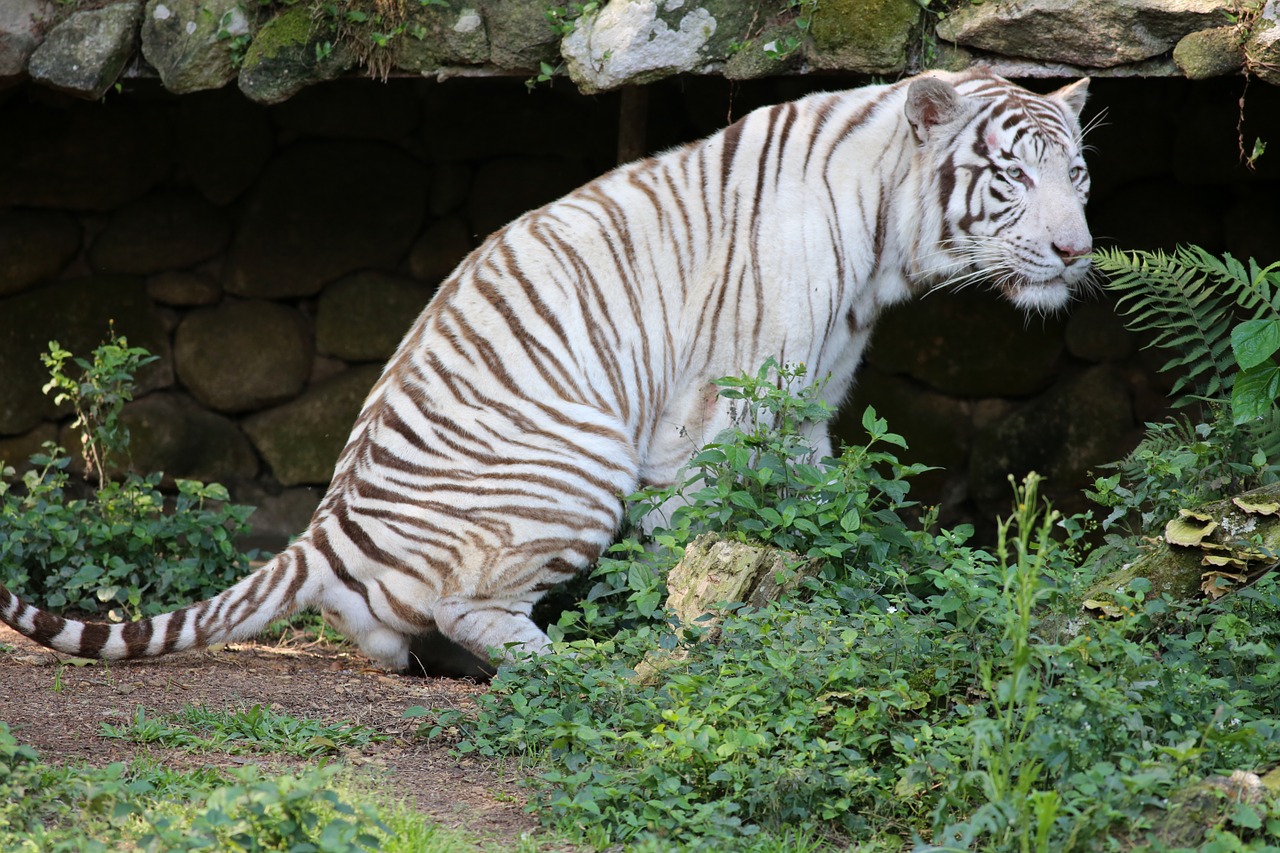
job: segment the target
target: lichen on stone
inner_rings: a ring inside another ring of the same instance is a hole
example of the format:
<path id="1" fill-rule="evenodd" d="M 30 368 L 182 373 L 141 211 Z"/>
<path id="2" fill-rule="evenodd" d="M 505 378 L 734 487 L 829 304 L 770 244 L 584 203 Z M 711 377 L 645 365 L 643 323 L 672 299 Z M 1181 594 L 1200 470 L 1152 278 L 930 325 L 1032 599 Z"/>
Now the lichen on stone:
<path id="1" fill-rule="evenodd" d="M 645 83 L 681 71 L 692 70 L 705 62 L 704 48 L 717 30 L 717 20 L 703 7 L 686 8 L 681 0 L 616 0 L 605 8 L 582 15 L 570 33 L 564 37 L 561 47 L 569 75 L 582 91 L 589 93 L 613 89 L 625 84 Z"/>

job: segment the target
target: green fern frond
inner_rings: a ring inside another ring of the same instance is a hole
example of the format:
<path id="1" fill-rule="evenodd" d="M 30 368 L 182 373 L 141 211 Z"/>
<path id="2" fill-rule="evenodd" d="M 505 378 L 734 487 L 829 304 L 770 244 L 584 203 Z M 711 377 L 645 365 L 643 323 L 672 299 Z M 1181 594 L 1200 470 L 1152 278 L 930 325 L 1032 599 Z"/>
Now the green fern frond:
<path id="1" fill-rule="evenodd" d="M 1160 370 L 1180 373 L 1173 386 L 1176 407 L 1196 401 L 1220 401 L 1228 399 L 1237 369 L 1230 346 L 1230 332 L 1237 321 L 1267 316 L 1280 316 L 1280 262 L 1262 269 L 1251 259 L 1247 267 L 1228 254 L 1218 258 L 1198 246 L 1179 247 L 1171 256 L 1163 252 L 1102 250 L 1094 254 L 1095 266 L 1110 277 L 1105 288 L 1118 295 L 1117 308 L 1131 331 L 1152 333 L 1150 345 L 1177 352 Z"/>

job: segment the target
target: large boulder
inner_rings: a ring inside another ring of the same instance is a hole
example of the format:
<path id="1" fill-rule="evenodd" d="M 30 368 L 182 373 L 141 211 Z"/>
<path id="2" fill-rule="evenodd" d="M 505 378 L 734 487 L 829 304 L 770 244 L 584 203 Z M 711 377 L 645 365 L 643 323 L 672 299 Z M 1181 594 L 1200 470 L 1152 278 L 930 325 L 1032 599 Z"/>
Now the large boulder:
<path id="1" fill-rule="evenodd" d="M 91 100 L 100 99 L 116 81 L 136 47 L 143 0 L 124 0 L 106 6 L 75 11 L 50 31 L 43 42 L 31 55 L 28 65 L 28 72 L 32 78 L 48 86 Z"/>
<path id="2" fill-rule="evenodd" d="M 524 213 L 555 200 L 580 186 L 592 177 L 591 171 L 581 162 L 554 158 L 508 157 L 486 162 L 477 171 L 465 209 L 473 232 L 482 239 Z"/>
<path id="3" fill-rule="evenodd" d="M 207 407 L 226 413 L 251 411 L 290 399 L 301 391 L 307 380 L 312 363 L 313 343 L 310 323 L 300 311 L 280 304 L 263 301 L 228 301 L 214 307 L 197 310 L 187 315 L 177 329 L 174 342 L 174 358 L 178 376 L 193 396 Z"/>
<path id="4" fill-rule="evenodd" d="M 66 213 L 47 211 L 18 210 L 0 214 L 0 296 L 15 293 L 56 277 L 79 251 L 81 243 L 81 230 L 77 221 Z"/>
<path id="5" fill-rule="evenodd" d="M 277 298 L 315 295 L 328 282 L 362 268 L 394 268 L 408 251 L 421 226 L 425 204 L 425 170 L 397 147 L 369 142 L 324 142 L 297 145 L 280 154 L 269 166 L 246 203 L 225 267 L 225 289 L 237 295 Z"/>
<path id="6" fill-rule="evenodd" d="M 972 404 L 931 390 L 906 376 L 886 376 L 872 366 L 865 366 L 859 372 L 851 398 L 842 405 L 830 430 L 846 446 L 867 444 L 868 436 L 860 421 L 867 406 L 873 406 L 879 416 L 887 420 L 890 430 L 906 439 L 907 448 L 896 453 L 903 463 L 919 463 L 933 468 L 912 478 L 912 497 L 948 511 L 963 497 L 973 433 Z"/>
<path id="7" fill-rule="evenodd" d="M 264 24 L 256 33 L 245 54 L 238 78 L 238 86 L 253 101 L 268 104 L 280 103 L 310 85 L 335 78 L 355 64 L 355 58 L 347 43 L 330 24 L 318 25 L 308 4 L 299 4 L 288 8 Z"/>
<path id="8" fill-rule="evenodd" d="M 1112 0 L 1023 0 L 1017 3 L 961 4 L 938 24 L 938 37 L 966 46 L 1004 55 L 1090 67 L 1108 67 L 1150 58 L 1169 52 L 1181 38 L 1194 31 L 1222 25 L 1224 7 L 1220 0 L 1129 0 L 1123 3 Z"/>
<path id="9" fill-rule="evenodd" d="M 413 72 L 430 73 L 447 66 L 483 64 L 488 61 L 491 51 L 482 6 L 474 2 L 454 2 L 446 6 L 438 4 L 420 5 L 407 11 L 406 31 L 412 35 L 399 39 L 395 49 L 394 64 L 399 69 Z"/>
<path id="10" fill-rule="evenodd" d="M 41 393 L 49 375 L 40 358 L 54 339 L 77 357 L 86 357 L 114 331 L 132 346 L 141 346 L 162 358 L 141 370 L 137 377 L 138 394 L 172 384 L 173 372 L 167 333 L 160 315 L 146 295 L 144 284 L 139 279 L 119 277 L 93 277 L 51 284 L 0 300 L 0 377 L 0 436 L 30 431 L 40 420 L 59 415 L 51 397 Z"/>
<path id="11" fill-rule="evenodd" d="M 32 468 L 29 461 L 31 456 L 43 452 L 43 444 L 50 441 L 57 442 L 58 432 L 56 425 L 49 423 L 42 423 L 31 431 L 20 435 L 0 438 L 0 467 L 11 466 L 18 474 Z"/>
<path id="12" fill-rule="evenodd" d="M 118 210 L 95 239 L 89 254 L 90 264 L 99 272 L 145 274 L 192 266 L 213 257 L 223 249 L 229 240 L 230 226 L 225 214 L 196 193 L 173 190 L 151 194 Z"/>
<path id="13" fill-rule="evenodd" d="M 752 21 L 761 11 L 759 3 L 716 0 L 687 3 L 683 0 L 614 0 L 602 8 L 582 15 L 564 37 L 561 46 L 569 76 L 583 92 L 590 93 L 651 82 L 677 73 L 699 71 L 710 62 L 723 61 L 730 52 L 730 46 L 745 34 Z"/>
<path id="14" fill-rule="evenodd" d="M 1046 475 L 1048 494 L 1065 513 L 1082 509 L 1081 490 L 1091 482 L 1090 469 L 1115 459 L 1132 447 L 1136 435 L 1128 385 L 1113 367 L 1100 365 L 1054 387 L 1048 392 L 979 429 L 975 435 L 969 474 L 971 494 L 984 514 L 990 515 L 1006 511 L 1010 495 L 1008 475 L 1019 479 L 1031 470 Z"/>
<path id="15" fill-rule="evenodd" d="M 283 550 L 292 538 L 305 530 L 323 495 L 322 489 L 316 487 L 268 488 L 260 481 L 244 481 L 228 485 L 236 503 L 256 507 L 249 519 L 251 532 L 237 540 L 237 547 L 244 549 L 258 548 L 273 552 Z"/>
<path id="16" fill-rule="evenodd" d="M 150 277 L 146 281 L 148 295 L 158 304 L 179 307 L 196 307 L 217 304 L 222 298 L 222 290 L 219 284 L 208 276 L 200 273 L 187 271 L 166 271 Z"/>
<path id="17" fill-rule="evenodd" d="M 278 481 L 285 486 L 327 483 L 367 394 L 381 374 L 381 367 L 364 366 L 350 369 L 314 386 L 296 400 L 246 419 L 242 426 Z"/>
<path id="18" fill-rule="evenodd" d="M 166 89 L 175 94 L 220 88 L 236 78 L 236 60 L 241 57 L 251 38 L 253 23 L 242 0 L 147 0 L 142 20 L 141 45 L 143 55 L 156 69 Z"/>
<path id="19" fill-rule="evenodd" d="M 316 348 L 321 354 L 349 361 L 369 361 L 384 362 L 390 357 L 429 299 L 429 290 L 415 281 L 367 271 L 350 275 L 326 287 L 318 301 L 316 320 Z"/>
<path id="20" fill-rule="evenodd" d="M 444 280 L 472 250 L 471 230 L 461 216 L 449 215 L 437 220 L 427 227 L 415 242 L 409 254 L 409 270 L 413 277 L 429 284 L 437 284 Z"/>
<path id="21" fill-rule="evenodd" d="M 41 41 L 42 23 L 53 13 L 54 5 L 50 0 L 7 0 L 0 4 L 0 82 L 22 76 L 25 72 L 29 58 Z"/>
<path id="22" fill-rule="evenodd" d="M 218 482 L 252 477 L 257 473 L 258 460 L 248 440 L 232 420 L 202 408 L 185 395 L 174 393 L 151 394 L 126 405 L 121 414 L 121 422 L 130 432 L 130 467 L 139 473 L 164 472 L 168 477 Z"/>
<path id="23" fill-rule="evenodd" d="M 1090 299 L 1073 305 L 1066 325 L 1064 337 L 1068 352 L 1076 358 L 1090 362 L 1114 362 L 1126 359 L 1138 351 L 1138 336 L 1126 330 L 1123 319 L 1116 313 L 1114 299 Z"/>
<path id="24" fill-rule="evenodd" d="M 559 35 L 547 19 L 549 4 L 544 0 L 478 0 L 478 5 L 482 11 L 490 48 L 489 61 L 493 66 L 503 69 L 538 69 L 541 62 L 557 63 L 560 57 L 558 49 Z"/>
<path id="25" fill-rule="evenodd" d="M 1181 38 L 1173 49 L 1173 58 L 1180 71 L 1189 79 L 1197 80 L 1238 73 L 1244 64 L 1245 55 L 1239 32 L 1233 26 L 1223 26 L 1193 32 Z"/>

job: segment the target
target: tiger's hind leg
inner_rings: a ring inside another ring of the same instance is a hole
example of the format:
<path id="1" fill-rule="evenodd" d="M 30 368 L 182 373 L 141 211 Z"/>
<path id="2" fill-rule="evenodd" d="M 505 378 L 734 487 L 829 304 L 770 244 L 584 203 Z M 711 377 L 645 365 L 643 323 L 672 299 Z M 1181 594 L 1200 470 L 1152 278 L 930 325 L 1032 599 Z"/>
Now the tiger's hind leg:
<path id="1" fill-rule="evenodd" d="M 362 652 L 388 669 L 395 672 L 403 672 L 409 669 L 411 637 L 383 625 L 359 627 L 348 622 L 337 610 L 322 608 L 321 614 L 326 623 L 345 636 L 356 640 Z"/>

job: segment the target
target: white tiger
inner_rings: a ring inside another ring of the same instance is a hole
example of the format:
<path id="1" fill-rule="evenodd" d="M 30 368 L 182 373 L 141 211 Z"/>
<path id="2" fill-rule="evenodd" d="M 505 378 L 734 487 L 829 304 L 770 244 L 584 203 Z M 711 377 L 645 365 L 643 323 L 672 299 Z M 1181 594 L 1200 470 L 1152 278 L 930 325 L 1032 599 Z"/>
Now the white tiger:
<path id="1" fill-rule="evenodd" d="M 143 621 L 112 625 L 67 620 L 26 604 L 0 587 L 0 614 L 7 625 L 65 654 L 116 659 L 148 656 L 249 638 L 271 621 L 304 608 L 318 608 L 373 659 L 397 671 L 408 666 L 411 639 L 437 630 L 479 656 L 517 644 L 541 652 L 549 640 L 528 616 L 544 592 L 593 562 L 618 530 L 622 497 L 643 484 L 668 484 L 691 455 L 689 438 L 709 438 L 728 425 L 729 415 L 710 382 L 757 368 L 768 356 L 808 365 L 808 377 L 832 376 L 823 393 L 836 405 L 848 391 L 876 316 L 887 306 L 940 283 L 989 278 L 1006 298 L 1029 312 L 1058 310 L 1085 280 L 1092 246 L 1084 212 L 1089 184 L 1078 123 L 1088 79 L 1041 97 L 982 70 L 955 74 L 932 72 L 896 83 L 822 94 L 758 110 L 707 139 L 617 169 L 494 233 L 444 281 L 372 389 L 337 465 L 330 489 L 303 535 L 263 567 L 212 599 Z"/>

